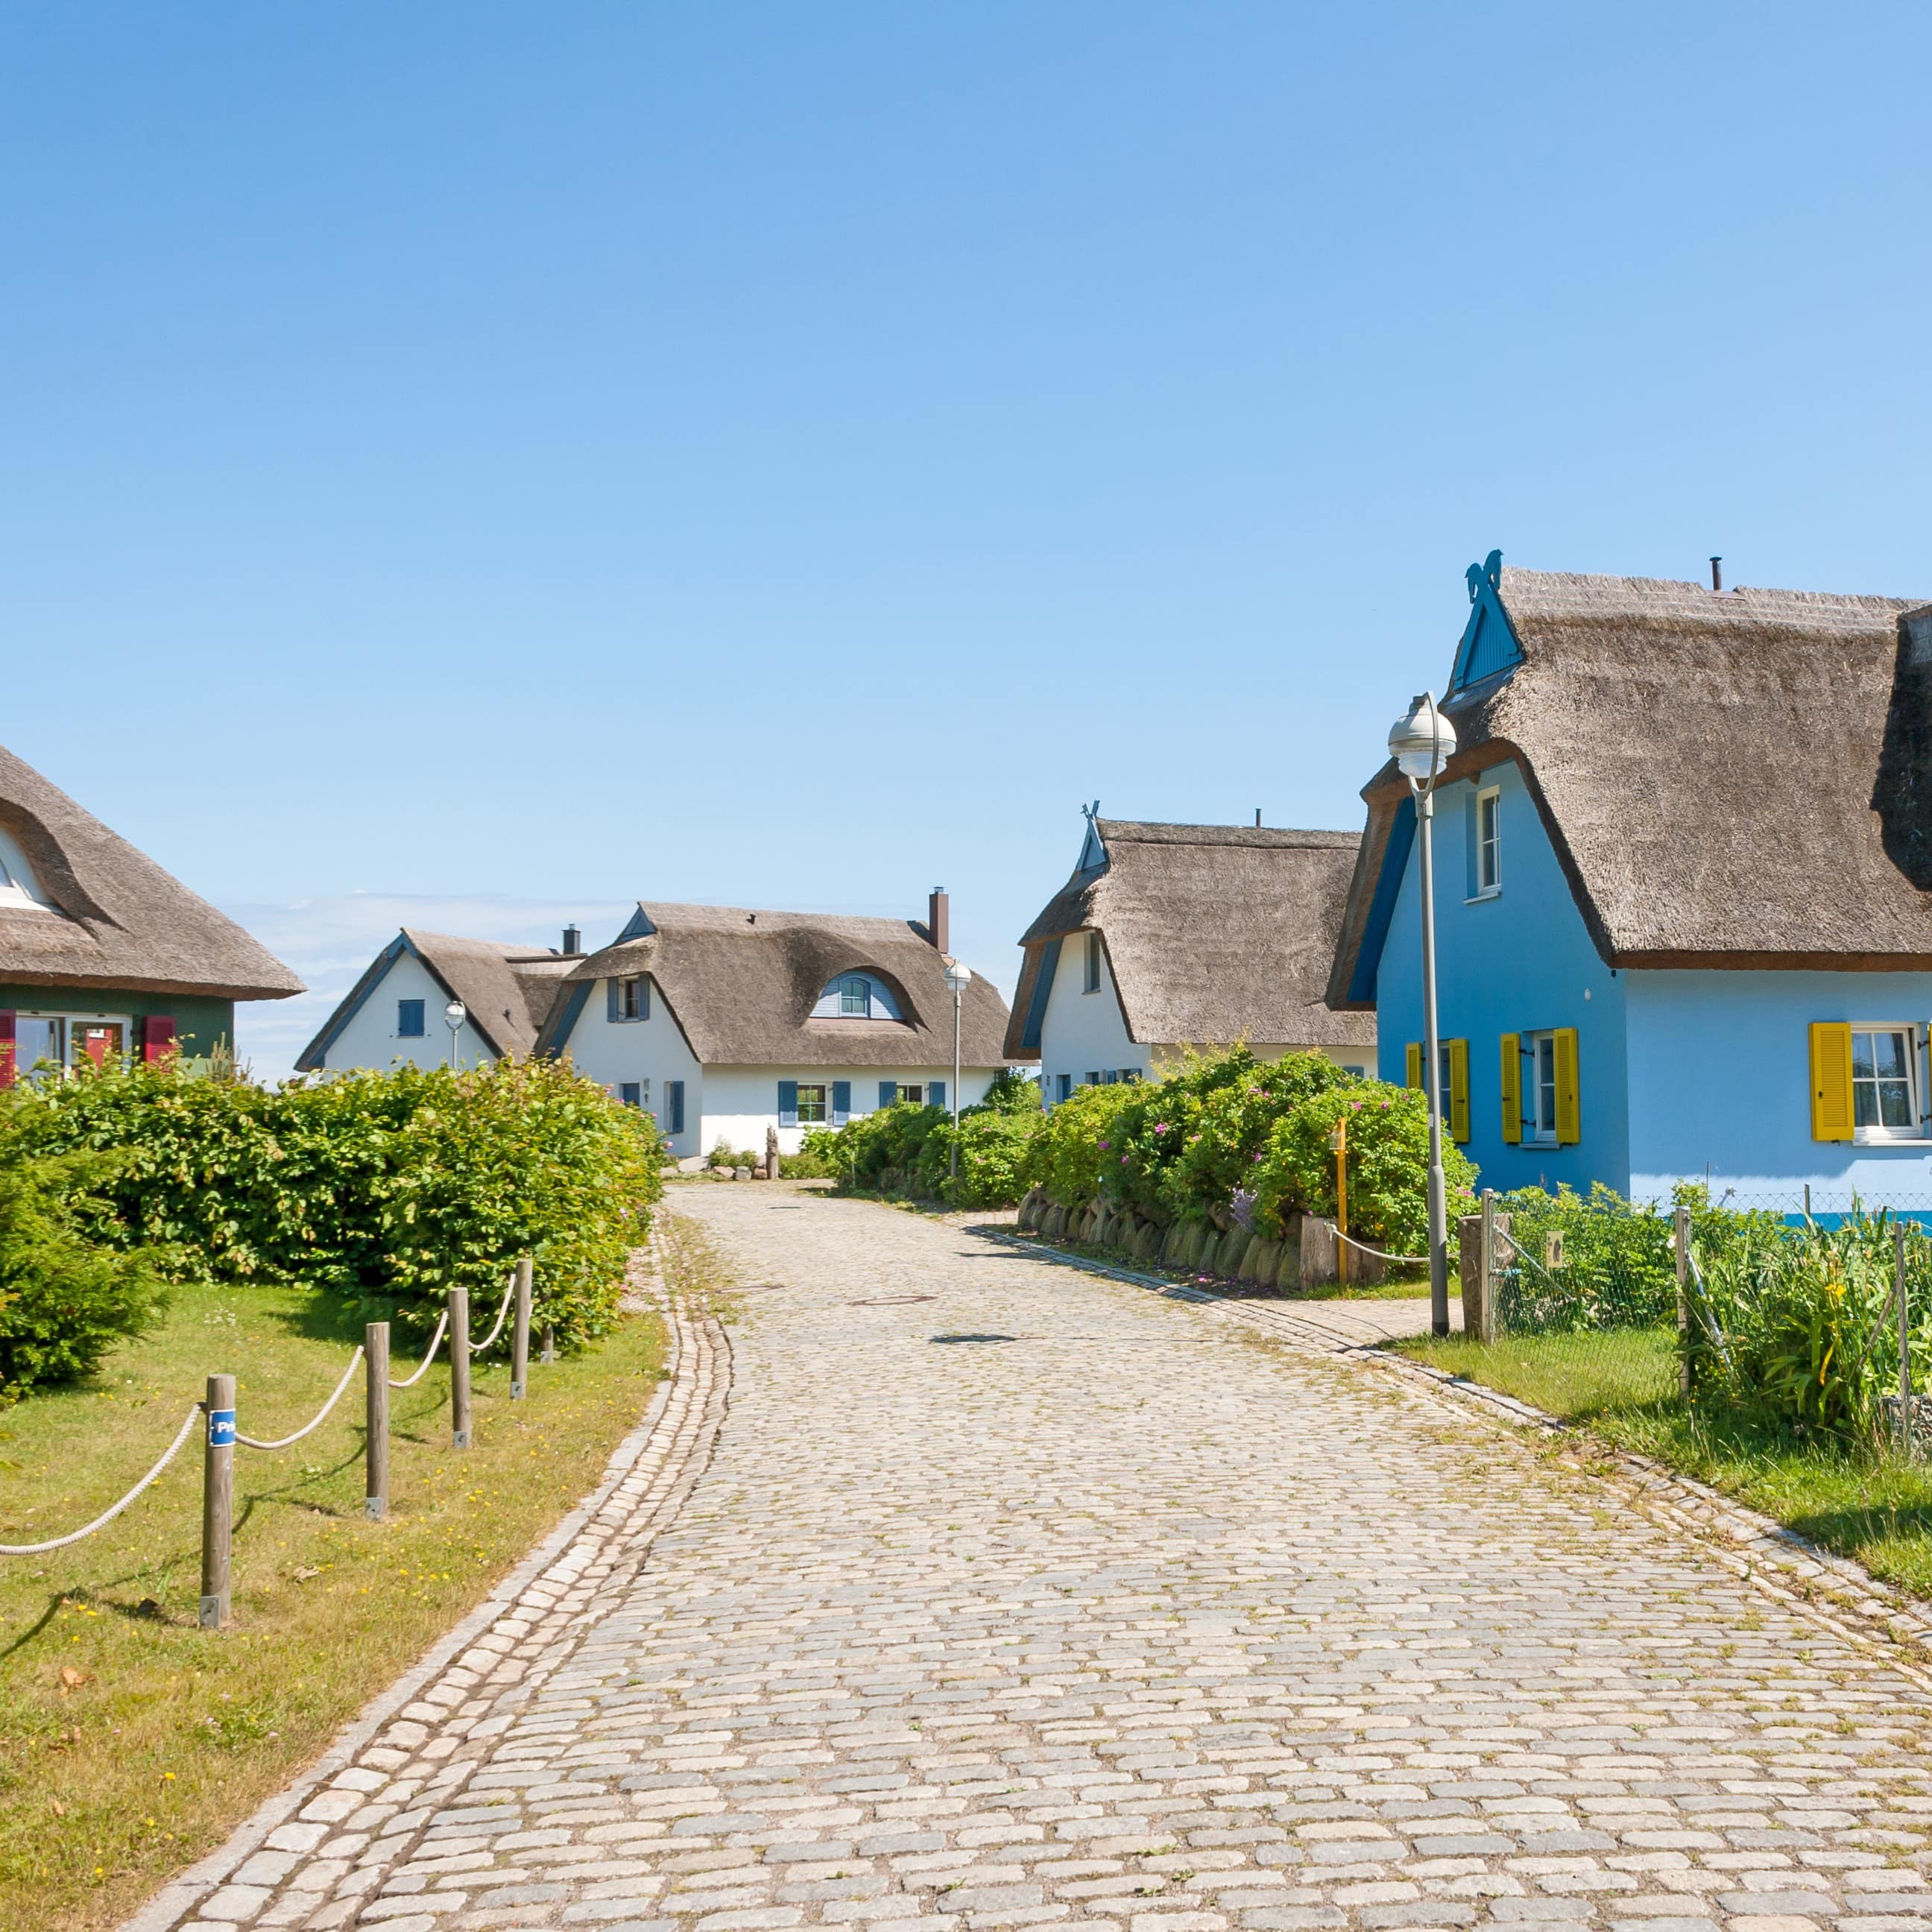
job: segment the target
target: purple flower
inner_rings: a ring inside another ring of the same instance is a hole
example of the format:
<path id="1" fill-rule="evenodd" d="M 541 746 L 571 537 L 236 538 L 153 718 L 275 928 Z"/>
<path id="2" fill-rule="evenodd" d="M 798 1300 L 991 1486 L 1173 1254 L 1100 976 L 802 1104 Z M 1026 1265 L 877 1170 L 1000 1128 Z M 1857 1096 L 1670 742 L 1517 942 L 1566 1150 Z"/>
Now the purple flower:
<path id="1" fill-rule="evenodd" d="M 1252 1155 L 1252 1158 L 1253 1163 L 1258 1164 L 1263 1161 L 1264 1157 L 1262 1154 L 1258 1151 Z"/>
<path id="2" fill-rule="evenodd" d="M 1100 1150 L 1106 1150 L 1110 1149 L 1110 1143 L 1104 1139 L 1099 1142 L 1098 1145 Z"/>
<path id="3" fill-rule="evenodd" d="M 1156 1135 L 1163 1135 L 1168 1130 L 1166 1123 L 1156 1123 L 1154 1130 Z"/>
<path id="4" fill-rule="evenodd" d="M 1128 1164 L 1129 1156 L 1124 1154 L 1120 1158 L 1120 1165 Z"/>

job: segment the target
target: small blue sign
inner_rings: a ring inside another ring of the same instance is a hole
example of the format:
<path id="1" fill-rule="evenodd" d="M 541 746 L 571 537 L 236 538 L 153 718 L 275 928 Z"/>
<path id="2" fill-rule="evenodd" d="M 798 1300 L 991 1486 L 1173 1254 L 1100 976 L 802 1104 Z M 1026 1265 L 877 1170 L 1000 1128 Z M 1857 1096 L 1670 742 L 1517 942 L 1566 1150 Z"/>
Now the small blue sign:
<path id="1" fill-rule="evenodd" d="M 230 1408 L 209 1410 L 208 1442 L 210 1447 L 232 1447 L 236 1441 L 236 1411 Z"/>

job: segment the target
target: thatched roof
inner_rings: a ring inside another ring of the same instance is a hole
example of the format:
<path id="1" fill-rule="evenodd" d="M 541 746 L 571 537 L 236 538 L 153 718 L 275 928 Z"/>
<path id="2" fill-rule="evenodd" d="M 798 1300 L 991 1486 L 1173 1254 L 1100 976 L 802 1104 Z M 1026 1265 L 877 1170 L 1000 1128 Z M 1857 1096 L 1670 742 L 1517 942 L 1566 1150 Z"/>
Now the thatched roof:
<path id="1" fill-rule="evenodd" d="M 1241 1036 L 1258 1043 L 1366 1046 L 1376 1038 L 1371 1017 L 1332 1011 L 1323 997 L 1359 840 L 1353 832 L 1095 820 L 1102 855 L 1072 876 L 1022 938 L 1026 955 L 1007 1042 L 1010 1053 L 1020 1047 L 1052 941 L 1084 930 L 1099 930 L 1130 1038 L 1148 1045 L 1226 1043 Z"/>
<path id="2" fill-rule="evenodd" d="M 1501 667 L 1444 700 L 1460 741 L 1450 778 L 1512 760 L 1520 767 L 1599 952 L 1613 966 L 1922 969 L 1932 965 L 1932 612 L 1919 600 L 1742 588 L 1716 593 L 1696 583 L 1556 574 L 1479 567 L 1471 573 L 1472 597 L 1501 606 L 1516 649 L 1466 668 Z M 1385 855 L 1406 857 L 1411 815 L 1406 784 L 1390 762 L 1364 788 L 1369 820 L 1330 992 L 1345 1004 L 1370 1001 L 1378 945 L 1376 886 Z"/>
<path id="3" fill-rule="evenodd" d="M 313 1070 L 325 1064 L 327 1052 L 358 1010 L 374 993 L 393 963 L 406 952 L 416 957 L 447 996 L 462 1000 L 470 1024 L 500 1058 L 524 1058 L 531 1054 L 561 986 L 580 957 L 544 949 L 404 928 L 374 961 L 296 1061 L 298 1070 Z M 425 1016 L 431 1034 L 441 1026 L 441 1015 Z"/>
<path id="4" fill-rule="evenodd" d="M 641 902 L 623 939 L 575 964 L 568 978 L 574 988 L 602 979 L 648 974 L 701 1064 L 910 1068 L 950 1066 L 952 1053 L 952 999 L 944 981 L 944 960 L 929 942 L 926 927 L 915 921 Z M 1006 1005 L 992 983 L 976 974 L 962 1001 L 962 1064 L 980 1068 L 1005 1064 Z M 810 1015 L 825 988 L 839 973 L 861 969 L 875 974 L 892 990 L 903 1020 L 814 1018 Z M 571 1016 L 560 1000 L 541 1042 L 542 1051 L 559 1050 Z"/>
<path id="5" fill-rule="evenodd" d="M 283 998 L 305 990 L 301 981 L 243 929 L 194 893 L 14 754 L 0 748 L 0 826 L 18 843 L 48 904 L 0 904 L 0 981 L 24 985 L 190 994 L 240 1000 Z"/>

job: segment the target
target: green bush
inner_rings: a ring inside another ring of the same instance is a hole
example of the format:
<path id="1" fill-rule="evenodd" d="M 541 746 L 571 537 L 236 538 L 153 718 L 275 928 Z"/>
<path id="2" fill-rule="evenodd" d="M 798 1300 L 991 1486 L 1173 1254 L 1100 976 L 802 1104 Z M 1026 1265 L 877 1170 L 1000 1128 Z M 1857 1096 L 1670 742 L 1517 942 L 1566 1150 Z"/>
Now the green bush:
<path id="1" fill-rule="evenodd" d="M 151 1250 L 102 1245 L 83 1232 L 84 1208 L 92 1190 L 111 1182 L 124 1162 L 116 1155 L 79 1152 L 56 1155 L 30 1153 L 16 1118 L 9 1118 L 0 1130 L 0 1400 L 11 1401 L 34 1388 L 71 1380 L 92 1371 L 116 1342 L 144 1332 L 166 1308 L 168 1289 Z"/>
<path id="2" fill-rule="evenodd" d="M 1336 1212 L 1336 1161 L 1332 1139 L 1337 1121 L 1346 1119 L 1349 1232 L 1394 1253 L 1414 1256 L 1426 1250 L 1428 1112 L 1424 1093 L 1373 1081 L 1359 1081 L 1310 1096 L 1275 1124 L 1255 1173 L 1256 1218 L 1273 1234 L 1285 1231 L 1286 1215 L 1298 1211 L 1333 1217 Z M 1469 1210 L 1478 1170 L 1457 1146 L 1445 1139 L 1442 1151 L 1450 1219 Z"/>
<path id="3" fill-rule="evenodd" d="M 1875 1446 L 1880 1437 L 1880 1400 L 1898 1387 L 1898 1351 L 1894 1298 L 1895 1265 L 1892 1225 L 1885 1215 L 1852 1217 L 1838 1227 L 1748 1230 L 1739 1239 L 1708 1249 L 1694 1240 L 1688 1348 L 1694 1395 L 1700 1403 L 1731 1408 L 1798 1435 L 1832 1437 Z M 1907 1249 L 1916 1278 L 1913 1298 L 1919 1311 L 1912 1341 L 1916 1356 L 1932 1344 L 1932 1317 L 1926 1296 L 1927 1244 L 1916 1235 Z"/>
<path id="4" fill-rule="evenodd" d="M 1358 1078 L 1322 1054 L 1290 1054 L 1252 1070 L 1207 1095 L 1178 1160 L 1164 1178 L 1166 1219 L 1171 1220 L 1204 1216 L 1212 1206 L 1229 1204 L 1238 1191 L 1252 1192 L 1274 1126 L 1304 1100 Z"/>
<path id="5" fill-rule="evenodd" d="M 1137 1100 L 1138 1088 L 1132 1084 L 1083 1085 L 1046 1112 L 1030 1153 L 1025 1175 L 1028 1184 L 1041 1184 L 1051 1199 L 1067 1207 L 1090 1201 L 1100 1192 L 1103 1173 L 1121 1164 L 1125 1156 L 1113 1143 L 1118 1118 Z"/>
<path id="6" fill-rule="evenodd" d="M 1225 1091 L 1238 1086 L 1252 1074 L 1256 1063 L 1246 1045 L 1238 1044 L 1231 1048 L 1200 1052 L 1190 1048 L 1158 1082 L 1131 1083 L 1126 1090 L 1130 1097 L 1114 1121 L 1108 1153 L 1114 1157 L 1101 1164 L 1105 1193 L 1155 1221 L 1165 1223 L 1206 1209 L 1174 1189 L 1174 1180 L 1206 1107 Z"/>
<path id="7" fill-rule="evenodd" d="M 1042 1095 L 1040 1079 L 1012 1068 L 1005 1068 L 996 1075 L 981 1100 L 962 1111 L 962 1119 L 983 1112 L 1026 1115 L 1039 1114 L 1042 1110 Z"/>
<path id="8" fill-rule="evenodd" d="M 962 1112 L 958 1129 L 958 1160 L 956 1180 L 948 1172 L 956 1131 L 949 1119 L 926 1138 L 920 1152 L 916 1178 L 920 1192 L 960 1208 L 990 1208 L 1013 1205 L 1024 1195 L 1029 1184 L 1025 1178 L 1033 1144 L 1040 1132 L 1043 1116 L 1037 1107 L 1028 1112 L 970 1110 Z"/>
<path id="9" fill-rule="evenodd" d="M 406 1068 L 292 1081 L 274 1090 L 196 1076 L 172 1064 L 129 1066 L 16 1090 L 13 1108 L 24 1146 L 38 1154 L 121 1150 L 123 1160 L 76 1208 L 80 1226 L 110 1246 L 158 1249 L 172 1272 L 218 1280 L 303 1279 L 356 1297 L 396 1301 L 405 1320 L 430 1320 L 454 1283 L 464 1282 L 476 1305 L 494 1306 L 517 1255 L 536 1258 L 536 1318 L 570 1342 L 604 1332 L 614 1317 L 628 1250 L 646 1237 L 650 1206 L 661 1194 L 662 1144 L 649 1114 L 622 1106 L 563 1064 L 510 1061 L 460 1073 Z"/>

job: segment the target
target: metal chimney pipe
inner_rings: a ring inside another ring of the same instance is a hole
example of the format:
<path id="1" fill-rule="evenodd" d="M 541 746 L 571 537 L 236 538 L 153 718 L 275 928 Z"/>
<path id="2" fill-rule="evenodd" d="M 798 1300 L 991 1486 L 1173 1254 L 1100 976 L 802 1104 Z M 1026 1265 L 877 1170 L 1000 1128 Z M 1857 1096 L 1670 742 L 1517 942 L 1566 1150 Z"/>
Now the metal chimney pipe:
<path id="1" fill-rule="evenodd" d="M 563 928 L 562 951 L 566 956 L 577 956 L 581 953 L 581 934 L 579 928 L 573 924 L 567 926 Z"/>
<path id="2" fill-rule="evenodd" d="M 1723 587 L 1721 576 L 1721 556 L 1714 555 L 1710 557 L 1712 590 L 1715 592 L 1721 592 Z"/>
<path id="3" fill-rule="evenodd" d="M 941 955 L 950 955 L 949 896 L 944 888 L 934 887 L 930 895 L 928 904 L 928 932 L 932 944 Z"/>

